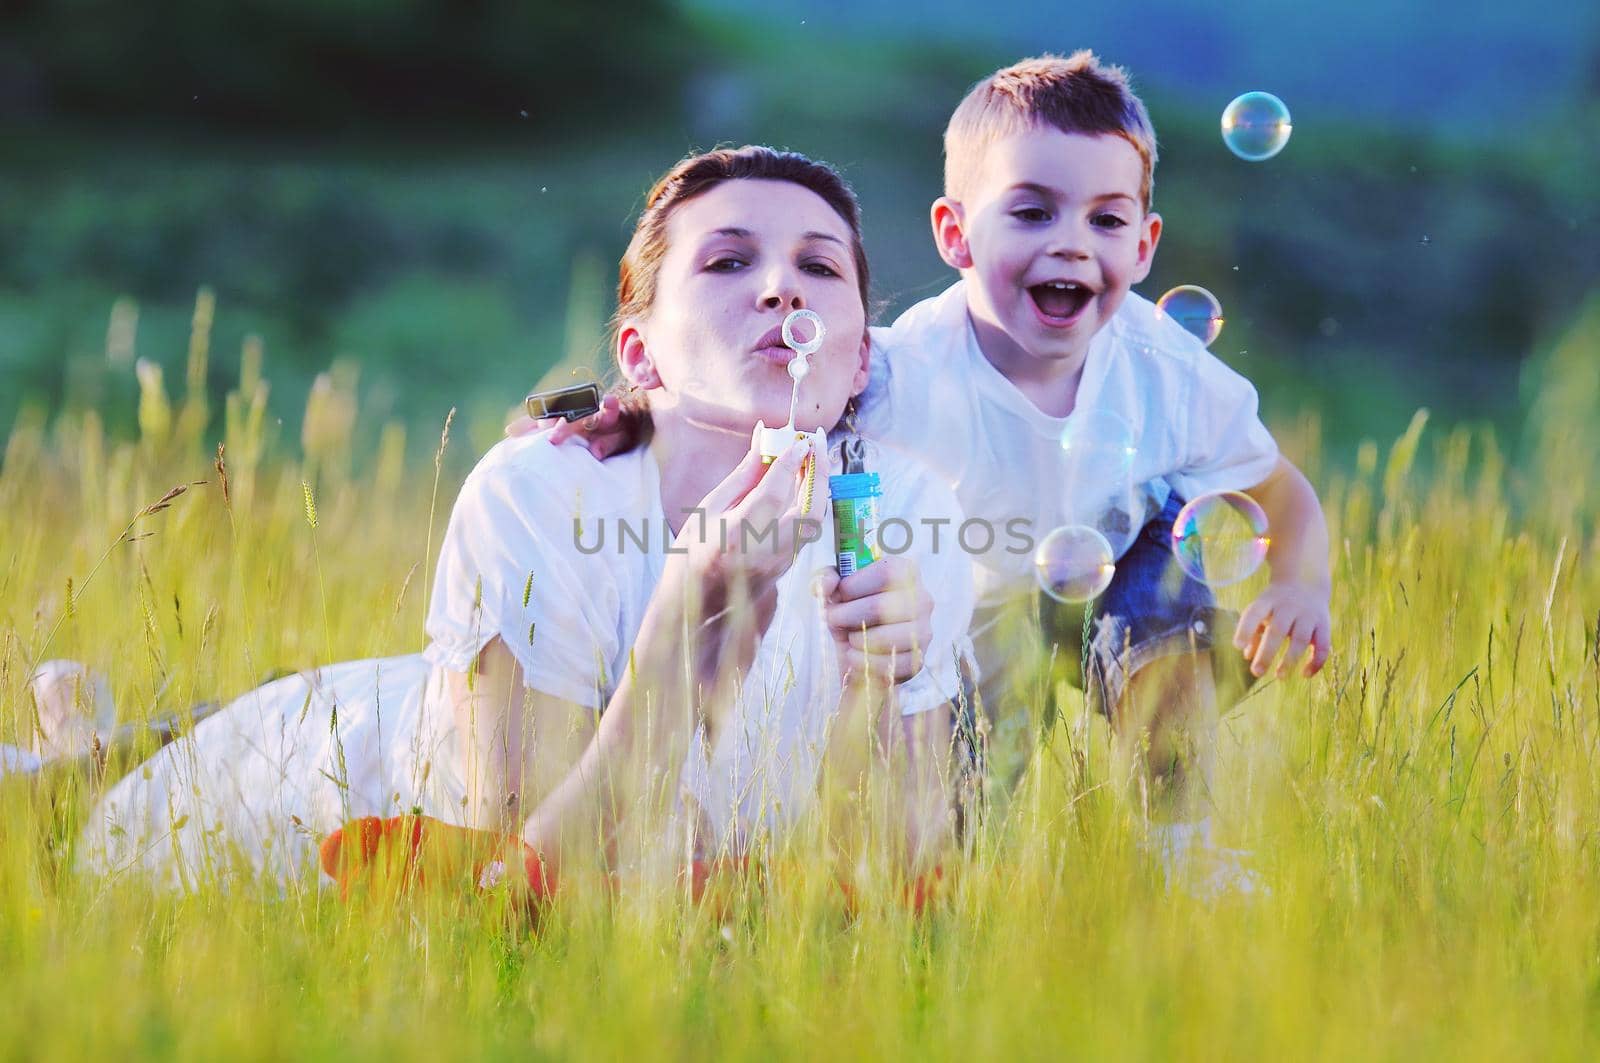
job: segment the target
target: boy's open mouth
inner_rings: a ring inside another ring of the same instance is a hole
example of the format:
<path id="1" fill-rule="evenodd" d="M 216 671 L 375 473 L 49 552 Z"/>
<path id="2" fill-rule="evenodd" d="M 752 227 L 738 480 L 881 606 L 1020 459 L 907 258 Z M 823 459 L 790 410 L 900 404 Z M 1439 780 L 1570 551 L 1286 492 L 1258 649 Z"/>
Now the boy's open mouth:
<path id="1" fill-rule="evenodd" d="M 1027 289 L 1041 314 L 1046 318 L 1065 323 L 1071 321 L 1082 311 L 1094 294 L 1085 286 L 1076 282 L 1052 281 L 1031 286 Z"/>

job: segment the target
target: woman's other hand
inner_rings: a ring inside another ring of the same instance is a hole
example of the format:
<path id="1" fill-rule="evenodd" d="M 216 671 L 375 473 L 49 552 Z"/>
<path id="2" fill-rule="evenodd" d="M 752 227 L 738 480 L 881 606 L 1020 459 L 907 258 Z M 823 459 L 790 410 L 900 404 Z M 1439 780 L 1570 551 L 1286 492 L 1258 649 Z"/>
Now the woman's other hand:
<path id="1" fill-rule="evenodd" d="M 921 578 L 916 562 L 905 555 L 887 555 L 842 580 L 834 568 L 823 569 L 814 579 L 814 591 L 824 603 L 824 616 L 832 634 L 845 680 L 864 678 L 886 679 L 899 684 L 923 669 L 925 648 L 931 643 L 933 600 Z"/>

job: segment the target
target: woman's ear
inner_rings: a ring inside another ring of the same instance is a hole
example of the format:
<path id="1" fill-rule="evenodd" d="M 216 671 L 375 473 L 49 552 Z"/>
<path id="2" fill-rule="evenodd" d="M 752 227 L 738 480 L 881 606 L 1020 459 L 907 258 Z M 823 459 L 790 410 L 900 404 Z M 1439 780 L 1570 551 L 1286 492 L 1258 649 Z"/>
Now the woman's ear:
<path id="1" fill-rule="evenodd" d="M 964 229 L 965 224 L 964 209 L 961 203 L 946 196 L 941 196 L 933 202 L 931 209 L 931 221 L 935 243 L 941 257 L 950 267 L 960 270 L 971 268 L 973 264 Z"/>
<path id="2" fill-rule="evenodd" d="M 851 391 L 851 396 L 858 396 L 865 390 L 870 376 L 871 342 L 870 331 L 864 330 L 858 353 L 858 362 L 852 378 Z"/>
<path id="3" fill-rule="evenodd" d="M 644 337 L 636 325 L 627 323 L 619 330 L 617 342 L 617 360 L 624 377 L 633 385 L 645 391 L 662 387 L 662 381 L 646 348 Z"/>

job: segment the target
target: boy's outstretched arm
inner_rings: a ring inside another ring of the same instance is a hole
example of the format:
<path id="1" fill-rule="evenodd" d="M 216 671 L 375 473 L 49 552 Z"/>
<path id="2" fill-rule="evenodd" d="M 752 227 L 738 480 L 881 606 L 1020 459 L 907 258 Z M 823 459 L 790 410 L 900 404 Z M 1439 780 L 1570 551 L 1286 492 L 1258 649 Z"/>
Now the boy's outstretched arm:
<path id="1" fill-rule="evenodd" d="M 1320 671 L 1329 656 L 1331 638 L 1329 540 L 1325 519 L 1314 488 L 1294 464 L 1280 456 L 1277 466 L 1265 481 L 1246 492 L 1260 504 L 1268 517 L 1271 540 L 1266 556 L 1271 575 L 1269 586 L 1243 611 L 1233 641 L 1250 661 L 1252 674 L 1262 676 L 1271 668 L 1281 648 L 1288 646 L 1277 668 L 1278 678 L 1287 678 L 1310 647 L 1303 674 L 1308 677 Z"/>

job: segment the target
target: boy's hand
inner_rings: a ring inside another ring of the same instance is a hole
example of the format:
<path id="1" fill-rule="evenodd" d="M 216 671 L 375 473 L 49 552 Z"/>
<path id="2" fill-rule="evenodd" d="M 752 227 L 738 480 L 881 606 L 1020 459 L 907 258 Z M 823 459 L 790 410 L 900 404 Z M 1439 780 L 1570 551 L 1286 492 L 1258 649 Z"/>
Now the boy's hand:
<path id="1" fill-rule="evenodd" d="M 875 560 L 871 565 L 841 580 L 835 568 L 822 569 L 813 578 L 813 590 L 824 603 L 824 616 L 833 635 L 845 681 L 865 675 L 901 683 L 917 674 L 924 665 L 924 652 L 931 640 L 933 600 L 923 584 L 916 562 L 902 555 L 890 555 Z"/>
<path id="2" fill-rule="evenodd" d="M 1262 677 L 1271 667 L 1280 650 L 1287 644 L 1287 649 L 1277 667 L 1277 678 L 1287 679 L 1309 646 L 1311 652 L 1302 672 L 1305 677 L 1315 676 L 1324 665 L 1330 652 L 1331 620 L 1328 591 L 1324 588 L 1293 582 L 1273 582 L 1242 613 L 1234 635 L 1234 644 L 1249 661 L 1252 675 Z"/>
<path id="3" fill-rule="evenodd" d="M 518 437 L 549 430 L 552 443 L 558 445 L 569 440 L 579 441 L 599 460 L 631 449 L 639 442 L 643 432 L 643 418 L 638 412 L 625 409 L 616 395 L 603 395 L 599 411 L 571 423 L 560 417 L 537 419 L 521 414 L 505 428 L 507 437 Z"/>

